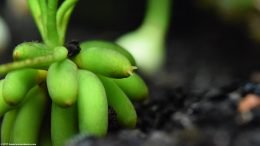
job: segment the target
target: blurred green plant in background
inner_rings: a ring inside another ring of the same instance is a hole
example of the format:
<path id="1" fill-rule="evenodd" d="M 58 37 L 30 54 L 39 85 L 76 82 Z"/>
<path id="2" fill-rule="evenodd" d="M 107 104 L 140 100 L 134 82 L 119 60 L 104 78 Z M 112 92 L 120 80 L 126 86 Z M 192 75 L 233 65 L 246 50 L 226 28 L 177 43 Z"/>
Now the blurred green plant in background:
<path id="1" fill-rule="evenodd" d="M 249 37 L 258 43 L 260 43 L 260 32 L 259 28 L 260 24 L 260 0 L 198 0 L 197 4 L 201 7 L 199 8 L 205 9 L 209 11 L 213 11 L 216 14 L 224 21 L 229 23 L 233 23 L 233 25 L 242 25 L 247 32 Z"/>
<path id="2" fill-rule="evenodd" d="M 168 29 L 170 19 L 171 7 L 171 0 L 147 0 L 147 4 L 145 17 L 140 27 L 134 31 L 129 33 L 125 34 L 119 38 L 118 37 L 117 43 L 127 49 L 134 56 L 141 71 L 147 75 L 155 75 L 162 67 L 165 61 L 165 52 L 166 48 L 165 44 L 166 36 Z"/>
<path id="3" fill-rule="evenodd" d="M 0 15 L 0 53 L 4 51 L 8 46 L 10 42 L 10 34 L 8 26 L 2 17 Z"/>

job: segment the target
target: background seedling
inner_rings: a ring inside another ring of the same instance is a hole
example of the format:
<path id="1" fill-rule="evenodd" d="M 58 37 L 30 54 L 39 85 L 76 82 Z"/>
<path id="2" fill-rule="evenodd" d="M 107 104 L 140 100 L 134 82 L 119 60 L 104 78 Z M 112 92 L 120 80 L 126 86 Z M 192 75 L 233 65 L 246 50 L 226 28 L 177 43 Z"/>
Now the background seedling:
<path id="1" fill-rule="evenodd" d="M 119 38 L 115 41 L 120 45 L 127 49 L 133 55 L 137 62 L 137 64 L 141 71 L 148 75 L 153 75 L 161 69 L 165 61 L 165 41 L 166 33 L 168 28 L 170 17 L 171 6 L 172 0 L 147 0 L 147 8 L 144 20 L 140 27 L 136 30 L 132 32 L 125 34 Z"/>

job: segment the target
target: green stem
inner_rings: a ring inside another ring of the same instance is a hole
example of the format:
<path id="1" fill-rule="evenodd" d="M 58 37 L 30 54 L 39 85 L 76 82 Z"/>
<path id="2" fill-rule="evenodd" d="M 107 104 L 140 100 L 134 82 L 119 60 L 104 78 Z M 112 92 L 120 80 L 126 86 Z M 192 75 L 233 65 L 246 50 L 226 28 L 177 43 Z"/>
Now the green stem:
<path id="1" fill-rule="evenodd" d="M 75 6 L 78 1 L 79 0 L 65 0 L 60 7 L 57 12 L 57 24 L 58 32 L 60 40 L 60 43 L 64 43 L 65 37 L 66 32 L 68 23 L 72 12 Z"/>
<path id="2" fill-rule="evenodd" d="M 57 46 L 62 45 L 64 44 L 59 44 L 59 38 L 57 30 L 56 19 L 56 14 L 58 2 L 58 0 L 48 0 L 48 4 L 47 19 L 47 32 L 48 42 L 46 42 L 47 46 L 51 47 L 52 48 L 56 47 Z"/>
<path id="3" fill-rule="evenodd" d="M 160 29 L 163 34 L 165 34 L 167 30 L 169 23 L 170 19 L 171 3 L 172 0 L 147 0 L 147 7 L 145 17 L 141 27 L 140 28 L 140 29 L 144 29 L 154 27 L 157 29 Z"/>
<path id="4" fill-rule="evenodd" d="M 47 1 L 45 0 L 37 0 L 35 1 L 39 1 L 40 8 L 42 16 L 41 14 L 41 16 L 43 28 L 42 29 L 44 36 L 42 36 L 43 41 L 46 43 L 49 41 L 47 41 L 48 39 L 46 35 L 47 35 L 47 30 L 46 26 L 47 22 L 47 15 L 46 15 L 48 10 L 47 5 Z"/>
<path id="5" fill-rule="evenodd" d="M 25 68 L 36 68 L 51 64 L 51 63 L 56 62 L 62 60 L 66 58 L 68 53 L 67 49 L 64 47 L 56 47 L 53 51 L 53 53 L 49 55 L 36 57 L 34 58 L 24 60 L 11 63 L 7 63 L 7 64 L 0 65 L 0 74 L 4 74 L 9 72 L 10 71 Z"/>
<path id="6" fill-rule="evenodd" d="M 37 26 L 42 38 L 45 38 L 46 37 L 44 31 L 44 25 L 42 21 L 42 17 L 44 14 L 43 12 L 42 14 L 40 7 L 41 9 L 41 6 L 39 2 L 39 0 L 28 0 L 28 5 L 30 9 L 32 15 Z"/>

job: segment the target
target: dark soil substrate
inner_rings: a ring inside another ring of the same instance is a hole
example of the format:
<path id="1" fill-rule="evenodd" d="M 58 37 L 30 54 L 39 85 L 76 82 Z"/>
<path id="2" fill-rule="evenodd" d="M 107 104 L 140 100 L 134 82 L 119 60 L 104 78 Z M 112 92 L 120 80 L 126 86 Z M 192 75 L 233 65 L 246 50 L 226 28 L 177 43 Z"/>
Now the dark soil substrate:
<path id="1" fill-rule="evenodd" d="M 254 108 L 249 112 L 243 113 L 243 114 L 237 111 L 238 103 L 242 100 L 244 96 L 250 93 L 259 94 L 260 88 L 259 84 L 247 83 L 242 83 L 242 82 L 219 88 L 212 88 L 204 92 L 198 93 L 189 93 L 180 88 L 173 89 L 167 88 L 161 89 L 157 87 L 152 87 L 151 90 L 155 96 L 150 100 L 140 104 L 136 104 L 137 112 L 138 110 L 139 120 L 137 128 L 133 130 L 124 130 L 115 126 L 117 123 L 110 123 L 110 125 L 114 125 L 107 137 L 99 139 L 85 136 L 77 136 L 71 141 L 71 145 L 83 146 L 256 146 L 260 145 L 260 108 Z"/>

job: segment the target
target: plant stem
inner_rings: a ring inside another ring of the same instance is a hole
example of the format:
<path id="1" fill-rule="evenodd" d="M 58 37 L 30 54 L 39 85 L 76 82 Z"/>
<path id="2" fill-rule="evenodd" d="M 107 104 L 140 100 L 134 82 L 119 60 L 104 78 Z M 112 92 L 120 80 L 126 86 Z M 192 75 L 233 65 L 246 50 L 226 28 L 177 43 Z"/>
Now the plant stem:
<path id="1" fill-rule="evenodd" d="M 46 45 L 52 48 L 56 47 L 57 46 L 62 45 L 64 44 L 59 44 L 59 38 L 57 29 L 56 20 L 56 14 L 58 2 L 58 0 L 48 0 L 48 4 L 47 19 L 47 34 L 48 42 L 46 42 Z"/>
<path id="2" fill-rule="evenodd" d="M 166 33 L 169 23 L 170 19 L 171 3 L 172 0 L 147 0 L 147 5 L 145 17 L 141 27 L 140 28 L 140 29 L 144 29 L 153 27 L 156 29 L 160 29 L 161 33 L 164 34 Z"/>
<path id="3" fill-rule="evenodd" d="M 57 12 L 57 16 L 56 17 L 57 21 L 57 25 L 59 37 L 60 39 L 60 43 L 64 43 L 66 31 L 67 29 L 68 22 L 70 18 L 72 12 L 75 6 L 78 1 L 79 0 L 65 0 L 60 7 Z"/>
<path id="4" fill-rule="evenodd" d="M 7 64 L 0 65 L 0 74 L 4 74 L 10 71 L 19 69 L 24 68 L 38 68 L 43 66 L 48 65 L 54 62 L 56 62 L 62 60 L 66 58 L 68 53 L 67 49 L 64 47 L 56 47 L 53 51 L 53 53 L 49 55 L 36 57 L 34 58 L 24 60 L 11 63 L 7 63 Z"/>
<path id="5" fill-rule="evenodd" d="M 47 33 L 47 26 L 46 28 L 47 20 L 47 15 L 46 15 L 48 10 L 47 5 L 47 1 L 45 0 L 38 0 L 39 2 L 41 12 L 41 16 L 43 28 L 42 32 L 43 31 L 44 36 L 42 36 L 43 41 L 46 43 L 48 42 L 47 39 L 48 41 L 47 35 L 46 37 Z"/>
<path id="6" fill-rule="evenodd" d="M 39 0 L 28 0 L 28 4 L 32 15 L 37 26 L 42 38 L 44 39 L 47 36 L 45 36 L 46 34 L 44 32 L 44 26 L 42 20 L 42 16 L 45 14 L 41 12 L 41 6 Z"/>

